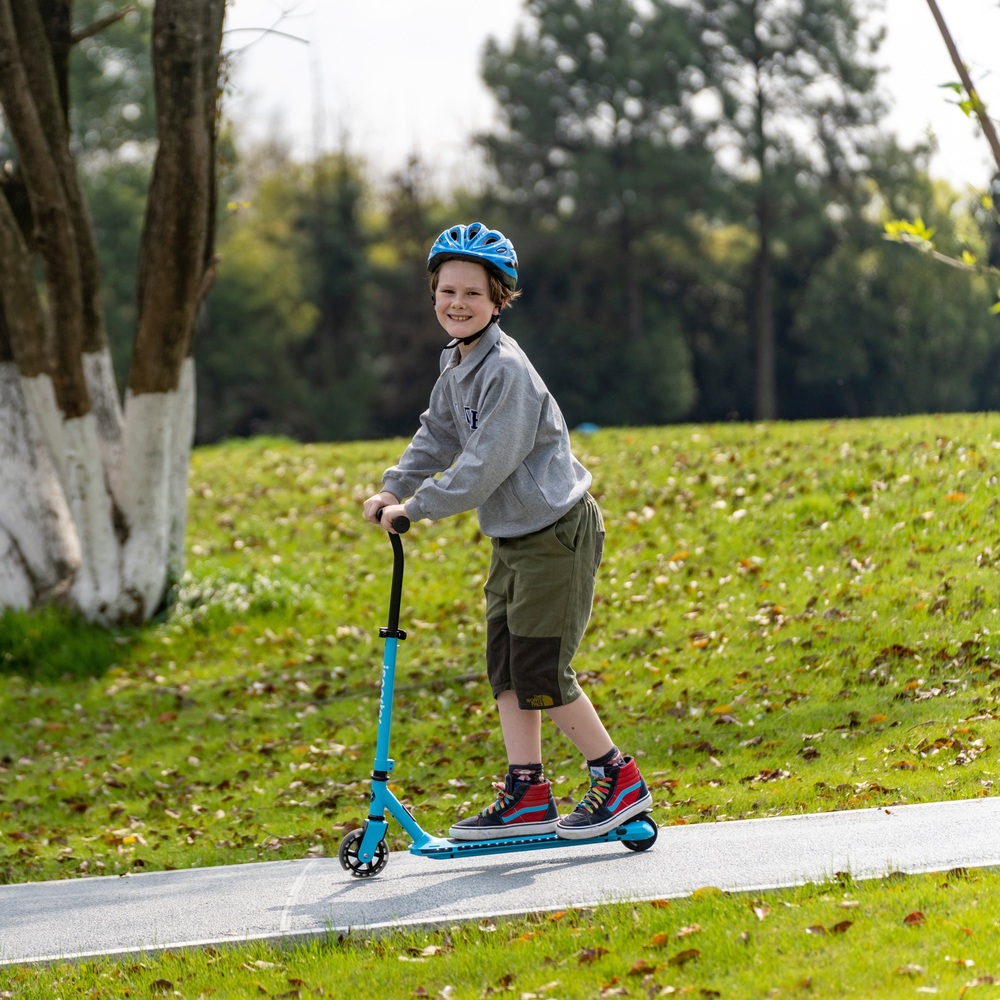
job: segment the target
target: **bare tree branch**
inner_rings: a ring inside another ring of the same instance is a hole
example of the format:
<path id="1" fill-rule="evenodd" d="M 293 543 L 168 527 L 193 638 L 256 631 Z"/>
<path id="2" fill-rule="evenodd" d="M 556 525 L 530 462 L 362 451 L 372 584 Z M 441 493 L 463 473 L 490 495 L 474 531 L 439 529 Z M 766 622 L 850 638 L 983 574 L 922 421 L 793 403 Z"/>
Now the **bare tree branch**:
<path id="1" fill-rule="evenodd" d="M 135 5 L 130 5 L 114 12 L 73 33 L 70 40 L 74 46 L 87 39 L 95 36 L 113 24 L 121 20 L 138 9 Z"/>
<path id="2" fill-rule="evenodd" d="M 992 152 L 999 171 L 1000 169 L 1000 140 L 972 81 L 935 0 L 927 1 L 960 79 L 968 95 Z"/>

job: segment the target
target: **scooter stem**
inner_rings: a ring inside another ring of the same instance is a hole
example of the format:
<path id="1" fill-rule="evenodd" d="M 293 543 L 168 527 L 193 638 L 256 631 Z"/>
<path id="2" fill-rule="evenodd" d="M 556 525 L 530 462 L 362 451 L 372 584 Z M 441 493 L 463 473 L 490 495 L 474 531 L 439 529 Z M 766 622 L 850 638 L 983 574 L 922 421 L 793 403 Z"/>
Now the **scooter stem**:
<path id="1" fill-rule="evenodd" d="M 373 779 L 385 781 L 394 764 L 389 757 L 389 748 L 394 690 L 396 659 L 398 643 L 406 638 L 406 633 L 399 628 L 399 621 L 404 565 L 403 545 L 398 534 L 389 533 L 393 554 L 393 568 L 387 625 L 378 632 L 385 641 L 381 685 L 376 750 Z M 397 530 L 403 525 L 394 523 Z"/>

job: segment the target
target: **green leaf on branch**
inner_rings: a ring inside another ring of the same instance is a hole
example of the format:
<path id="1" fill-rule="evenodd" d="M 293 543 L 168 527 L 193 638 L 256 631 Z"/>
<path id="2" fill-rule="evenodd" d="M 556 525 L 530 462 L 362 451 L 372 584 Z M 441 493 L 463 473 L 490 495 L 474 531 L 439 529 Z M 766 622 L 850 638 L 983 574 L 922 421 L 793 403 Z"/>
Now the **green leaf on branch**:
<path id="1" fill-rule="evenodd" d="M 933 237 L 935 230 L 929 229 L 921 218 L 919 217 L 912 221 L 903 219 L 889 220 L 884 223 L 886 238 L 898 242 L 913 244 L 917 242 L 924 243 L 929 247 L 933 246 Z"/>

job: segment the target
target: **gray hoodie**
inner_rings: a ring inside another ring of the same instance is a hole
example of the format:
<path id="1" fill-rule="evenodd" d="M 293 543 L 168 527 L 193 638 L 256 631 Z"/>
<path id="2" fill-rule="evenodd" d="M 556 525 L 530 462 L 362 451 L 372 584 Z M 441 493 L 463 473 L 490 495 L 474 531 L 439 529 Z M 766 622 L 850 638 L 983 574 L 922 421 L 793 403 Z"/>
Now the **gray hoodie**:
<path id="1" fill-rule="evenodd" d="M 438 519 L 476 508 L 482 532 L 489 537 L 518 537 L 553 524 L 582 498 L 593 478 L 572 454 L 568 430 L 556 402 L 520 347 L 494 323 L 462 362 L 457 349 L 442 352 L 440 375 L 432 390 L 428 408 L 420 417 L 421 425 L 397 465 L 384 472 L 383 488 L 405 502 L 410 519 Z"/>

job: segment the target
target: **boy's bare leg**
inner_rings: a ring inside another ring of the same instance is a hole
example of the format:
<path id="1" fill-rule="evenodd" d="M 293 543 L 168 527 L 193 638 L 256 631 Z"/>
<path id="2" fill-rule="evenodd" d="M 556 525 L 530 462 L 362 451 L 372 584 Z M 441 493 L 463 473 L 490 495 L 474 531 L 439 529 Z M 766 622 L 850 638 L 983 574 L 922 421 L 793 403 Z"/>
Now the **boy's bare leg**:
<path id="1" fill-rule="evenodd" d="M 557 726 L 571 741 L 587 760 L 598 760 L 612 749 L 613 742 L 587 695 L 584 693 L 569 704 L 547 709 L 549 716 Z"/>
<path id="2" fill-rule="evenodd" d="M 516 694 L 512 691 L 504 691 L 496 698 L 508 760 L 508 764 L 518 764 L 541 763 L 541 713 L 533 710 L 524 710 L 519 707 Z"/>

